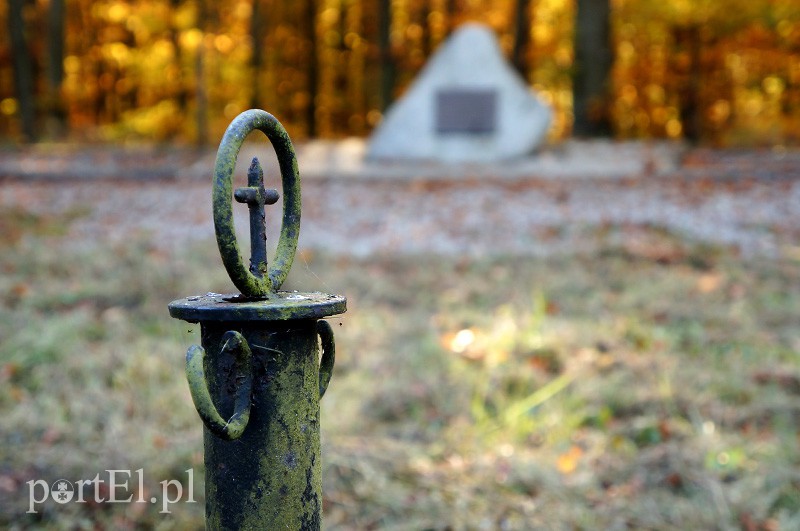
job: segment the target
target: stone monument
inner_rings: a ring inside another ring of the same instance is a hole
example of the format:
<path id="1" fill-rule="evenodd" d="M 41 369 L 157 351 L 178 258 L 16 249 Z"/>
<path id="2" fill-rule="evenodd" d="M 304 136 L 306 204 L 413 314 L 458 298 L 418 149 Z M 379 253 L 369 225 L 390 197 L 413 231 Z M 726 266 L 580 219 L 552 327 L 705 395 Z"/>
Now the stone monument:
<path id="1" fill-rule="evenodd" d="M 552 119 L 552 110 L 539 99 L 505 60 L 492 30 L 482 24 L 470 23 L 459 27 L 436 52 L 404 95 L 388 109 L 381 123 L 371 135 L 366 158 L 373 160 L 409 160 L 455 162 L 489 162 L 518 157 L 531 153 L 543 142 Z"/>

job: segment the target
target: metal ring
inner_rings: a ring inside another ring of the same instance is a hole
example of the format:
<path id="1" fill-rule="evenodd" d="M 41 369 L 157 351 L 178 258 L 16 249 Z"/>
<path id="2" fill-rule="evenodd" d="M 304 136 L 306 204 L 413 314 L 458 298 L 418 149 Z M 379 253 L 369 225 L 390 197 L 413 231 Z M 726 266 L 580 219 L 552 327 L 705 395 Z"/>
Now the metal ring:
<path id="1" fill-rule="evenodd" d="M 220 415 L 210 395 L 204 369 L 205 350 L 200 346 L 194 345 L 189 348 L 186 355 L 185 371 L 191 394 L 196 410 L 208 429 L 217 436 L 226 440 L 233 440 L 239 438 L 243 433 L 249 421 L 252 387 L 252 356 L 250 348 L 246 340 L 239 332 L 229 330 L 222 338 L 224 342 L 220 352 L 233 351 L 236 358 L 236 394 L 234 402 L 234 413 L 227 421 Z"/>
<path id="2" fill-rule="evenodd" d="M 242 113 L 231 122 L 224 135 L 217 152 L 214 172 L 212 198 L 216 237 L 223 263 L 233 283 L 245 296 L 264 297 L 278 290 L 287 276 L 295 255 L 299 234 L 301 207 L 300 179 L 296 157 L 292 143 L 285 129 L 275 117 L 263 110 L 253 109 Z M 233 173 L 241 146 L 247 135 L 255 129 L 262 131 L 272 144 L 278 159 L 282 178 L 283 200 L 283 216 L 280 235 L 275 257 L 268 269 L 267 275 L 261 278 L 254 275 L 242 262 L 234 227 L 232 205 L 232 183 Z"/>
<path id="3" fill-rule="evenodd" d="M 319 395 L 320 399 L 324 396 L 332 376 L 335 360 L 335 348 L 333 330 L 327 321 L 319 320 L 316 324 L 316 330 L 321 340 L 322 350 L 319 372 Z"/>

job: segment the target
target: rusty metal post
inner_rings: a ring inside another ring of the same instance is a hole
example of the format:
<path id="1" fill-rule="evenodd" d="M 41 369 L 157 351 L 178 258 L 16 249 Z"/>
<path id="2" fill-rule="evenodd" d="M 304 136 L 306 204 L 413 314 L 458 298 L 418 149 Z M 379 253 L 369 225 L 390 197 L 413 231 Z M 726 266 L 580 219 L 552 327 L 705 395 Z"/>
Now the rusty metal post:
<path id="1" fill-rule="evenodd" d="M 299 234 L 300 212 L 300 181 L 294 149 L 285 130 L 273 116 L 259 109 L 241 113 L 229 126 L 220 144 L 215 165 L 212 198 L 217 242 L 224 265 L 240 294 L 225 295 L 210 293 L 185 298 L 169 303 L 170 316 L 201 325 L 201 345 L 189 347 L 186 357 L 186 374 L 194 404 L 204 424 L 207 529 L 290 529 L 315 530 L 321 527 L 320 401 L 331 378 L 334 362 L 334 341 L 331 327 L 321 318 L 346 312 L 346 298 L 337 295 L 280 291 L 293 260 Z M 283 217 L 275 261 L 267 264 L 264 205 L 277 202 L 278 192 L 264 189 L 262 169 L 255 158 L 248 172 L 248 186 L 232 191 L 232 175 L 243 140 L 255 128 L 266 134 L 274 147 L 280 166 L 283 194 Z M 248 269 L 242 264 L 232 218 L 232 197 L 250 207 L 251 261 Z"/>

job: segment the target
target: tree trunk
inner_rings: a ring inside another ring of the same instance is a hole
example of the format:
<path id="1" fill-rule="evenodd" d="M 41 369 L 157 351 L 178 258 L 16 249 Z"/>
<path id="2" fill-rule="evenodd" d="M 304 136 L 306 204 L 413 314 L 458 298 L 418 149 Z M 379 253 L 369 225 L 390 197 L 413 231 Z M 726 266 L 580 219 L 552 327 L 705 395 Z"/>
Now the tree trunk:
<path id="1" fill-rule="evenodd" d="M 196 133 L 195 143 L 199 147 L 204 147 L 208 141 L 208 100 L 205 83 L 205 39 L 203 39 L 197 48 L 195 59 L 195 111 Z M 205 37 L 208 24 L 208 7 L 205 0 L 198 0 L 197 4 L 198 8 L 198 20 L 197 25 Z"/>
<path id="2" fill-rule="evenodd" d="M 684 138 L 694 144 L 698 143 L 703 135 L 703 126 L 701 118 L 701 110 L 700 94 L 702 79 L 701 54 L 703 45 L 701 35 L 701 29 L 699 25 L 691 25 L 672 29 L 678 51 L 686 55 L 688 62 L 683 68 L 679 67 L 675 70 L 679 81 L 678 95 L 679 99 L 679 111 Z"/>
<path id="3" fill-rule="evenodd" d="M 180 114 L 185 116 L 188 106 L 189 96 L 186 84 L 184 80 L 183 61 L 183 54 L 180 43 L 180 33 L 176 26 L 172 25 L 170 29 L 170 37 L 175 53 L 175 62 L 177 66 L 176 75 L 171 84 L 176 86 L 176 98 Z M 170 0 L 170 7 L 173 12 L 180 6 L 181 0 Z"/>
<path id="4" fill-rule="evenodd" d="M 305 25 L 309 44 L 307 78 L 309 96 L 306 111 L 307 134 L 310 139 L 317 135 L 317 120 L 316 113 L 317 109 L 316 102 L 318 98 L 318 71 L 319 67 L 318 62 L 317 37 L 317 4 L 316 0 L 306 0 L 305 21 Z"/>
<path id="5" fill-rule="evenodd" d="M 530 0 L 516 0 L 515 4 L 514 31 L 514 41 L 512 51 L 512 63 L 517 71 L 527 83 L 528 80 L 529 63 L 528 58 L 530 40 L 531 22 L 531 13 Z"/>
<path id="6" fill-rule="evenodd" d="M 610 0 L 577 0 L 577 6 L 575 40 L 575 72 L 573 82 L 573 107 L 574 116 L 573 135 L 587 137 L 608 136 L 611 132 L 609 113 L 609 82 L 613 56 L 611 49 L 610 26 Z"/>
<path id="7" fill-rule="evenodd" d="M 11 47 L 15 91 L 18 104 L 18 115 L 23 135 L 28 142 L 36 141 L 34 77 L 32 59 L 25 34 L 24 15 L 23 16 L 24 0 L 9 0 L 7 18 Z"/>
<path id="8" fill-rule="evenodd" d="M 392 18 L 390 0 L 379 0 L 378 40 L 380 61 L 380 78 L 381 110 L 384 111 L 389 107 L 393 100 L 396 69 L 392 53 L 390 37 Z"/>
<path id="9" fill-rule="evenodd" d="M 66 112 L 61 92 L 64 75 L 63 65 L 65 41 L 65 0 L 50 0 L 47 23 L 48 27 L 47 43 L 48 51 L 47 71 L 48 95 L 47 99 L 48 125 L 54 135 L 60 137 L 66 133 Z"/>
<path id="10" fill-rule="evenodd" d="M 457 0 L 446 0 L 445 7 L 448 28 L 447 31 L 447 35 L 451 34 L 454 30 L 457 24 L 457 16 L 460 8 L 457 4 Z"/>
<path id="11" fill-rule="evenodd" d="M 250 60 L 252 91 L 250 97 L 250 108 L 261 108 L 261 94 L 260 85 L 261 71 L 263 67 L 263 59 L 264 55 L 263 51 L 265 30 L 264 32 L 264 21 L 262 20 L 260 0 L 253 0 L 250 25 L 250 35 L 252 46 L 252 52 Z"/>
<path id="12" fill-rule="evenodd" d="M 423 54 L 426 59 L 430 56 L 433 46 L 429 17 L 431 12 L 430 5 L 430 0 L 424 0 L 420 11 L 420 24 L 423 29 L 423 39 L 421 45 Z"/>

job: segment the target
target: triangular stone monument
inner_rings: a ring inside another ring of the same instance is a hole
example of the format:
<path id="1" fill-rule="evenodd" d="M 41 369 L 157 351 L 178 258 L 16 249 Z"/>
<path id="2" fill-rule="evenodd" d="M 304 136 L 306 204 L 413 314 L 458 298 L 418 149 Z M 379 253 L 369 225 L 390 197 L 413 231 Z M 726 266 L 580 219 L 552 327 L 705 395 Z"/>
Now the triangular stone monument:
<path id="1" fill-rule="evenodd" d="M 390 107 L 378 128 L 372 133 L 367 152 L 367 159 L 418 160 L 453 162 L 489 162 L 522 156 L 532 152 L 542 143 L 552 120 L 552 110 L 537 98 L 504 58 L 492 30 L 482 24 L 470 23 L 459 27 L 436 52 L 404 95 Z"/>

